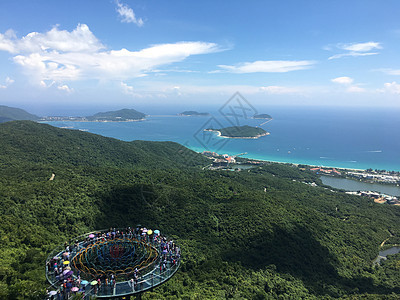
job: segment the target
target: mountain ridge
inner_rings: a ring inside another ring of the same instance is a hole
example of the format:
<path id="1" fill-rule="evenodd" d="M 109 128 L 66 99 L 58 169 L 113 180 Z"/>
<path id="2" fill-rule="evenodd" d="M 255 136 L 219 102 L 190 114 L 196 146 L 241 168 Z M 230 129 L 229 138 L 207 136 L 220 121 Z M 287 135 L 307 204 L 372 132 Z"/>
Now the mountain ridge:
<path id="1" fill-rule="evenodd" d="M 24 110 L 23 109 L 11 107 L 3 105 L 0 105 L 0 123 L 7 122 L 13 120 L 35 120 L 33 121 L 39 120 L 39 117 L 35 115 L 31 114 Z"/>

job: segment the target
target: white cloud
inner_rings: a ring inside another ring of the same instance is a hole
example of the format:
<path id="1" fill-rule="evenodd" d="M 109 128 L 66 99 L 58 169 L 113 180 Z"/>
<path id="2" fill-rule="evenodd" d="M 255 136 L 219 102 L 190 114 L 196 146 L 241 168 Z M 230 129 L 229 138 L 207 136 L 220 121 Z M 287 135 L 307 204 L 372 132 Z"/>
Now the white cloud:
<path id="1" fill-rule="evenodd" d="M 281 73 L 293 71 L 307 69 L 313 66 L 316 63 L 312 61 L 303 60 L 301 61 L 264 61 L 246 62 L 234 65 L 235 66 L 229 65 L 218 65 L 222 70 L 213 71 L 215 73 L 220 72 L 243 73 L 269 72 Z"/>
<path id="2" fill-rule="evenodd" d="M 117 9 L 116 9 L 118 13 L 121 18 L 121 21 L 125 23 L 133 23 L 140 27 L 143 26 L 144 23 L 142 19 L 140 18 L 136 18 L 136 16 L 134 12 L 128 5 L 124 4 L 123 4 L 118 0 L 116 0 Z"/>
<path id="3" fill-rule="evenodd" d="M 67 85 L 63 84 L 65 85 L 61 85 L 57 86 L 57 89 L 68 93 L 72 93 L 74 90 Z"/>
<path id="4" fill-rule="evenodd" d="M 376 71 L 380 71 L 389 75 L 400 75 L 400 69 L 380 69 Z"/>
<path id="5" fill-rule="evenodd" d="M 349 77 L 343 76 L 345 77 L 338 77 L 331 80 L 332 82 L 336 83 L 343 84 L 347 85 L 352 83 L 353 81 L 353 79 Z"/>
<path id="6" fill-rule="evenodd" d="M 333 82 L 341 85 L 346 87 L 345 91 L 351 93 L 356 93 L 365 92 L 365 89 L 359 86 L 359 84 L 353 84 L 354 80 L 353 79 L 349 77 L 344 76 L 342 77 L 338 77 L 330 80 Z"/>
<path id="7" fill-rule="evenodd" d="M 323 48 L 326 50 L 333 50 L 333 48 L 349 51 L 350 52 L 336 54 L 328 58 L 329 60 L 334 59 L 351 56 L 349 57 L 367 56 L 380 54 L 377 52 L 370 52 L 368 51 L 382 49 L 381 43 L 377 42 L 374 42 L 370 41 L 372 42 L 356 43 L 341 43 L 337 44 L 333 47 L 331 46 L 327 46 Z"/>
<path id="8" fill-rule="evenodd" d="M 7 51 L 14 54 L 19 53 L 29 53 L 57 51 L 62 52 L 96 52 L 104 48 L 104 47 L 94 35 L 86 24 L 79 24 L 73 31 L 69 32 L 65 30 L 59 30 L 58 27 L 54 27 L 49 31 L 45 33 L 32 32 L 18 40 L 14 33 L 12 36 L 9 32 L 4 35 L 0 34 L 0 50 Z"/>
<path id="9" fill-rule="evenodd" d="M 260 87 L 260 90 L 268 93 L 269 94 L 278 94 L 276 95 L 283 94 L 301 94 L 303 91 L 301 89 L 292 87 L 278 86 L 266 86 L 264 87 Z"/>
<path id="10" fill-rule="evenodd" d="M 192 55 L 211 53 L 221 51 L 217 44 L 204 42 L 182 42 L 154 45 L 138 51 L 130 51 L 126 49 L 116 50 L 106 50 L 100 42 L 85 24 L 80 24 L 71 32 L 60 30 L 56 27 L 45 33 L 31 33 L 19 39 L 10 35 L 5 34 L 1 36 L 0 49 L 14 54 L 13 61 L 20 66 L 30 79 L 39 84 L 43 81 L 54 81 L 59 82 L 86 79 L 123 79 L 141 77 L 161 66 L 169 65 L 173 63 L 182 61 Z"/>
<path id="11" fill-rule="evenodd" d="M 358 43 L 342 44 L 338 44 L 338 48 L 345 50 L 347 50 L 357 52 L 366 52 L 370 51 L 374 49 L 382 49 L 382 47 L 380 43 L 378 42 L 365 42 L 363 43 Z"/>
<path id="12" fill-rule="evenodd" d="M 348 53 L 337 54 L 332 56 L 331 56 L 328 58 L 329 60 L 336 59 L 348 56 L 355 57 L 361 56 L 365 56 L 376 55 L 380 53 L 374 52 L 362 53 L 354 52 L 350 52 Z"/>
<path id="13" fill-rule="evenodd" d="M 390 83 L 385 83 L 384 86 L 384 92 L 388 92 L 394 94 L 400 94 L 400 84 L 396 83 L 397 82 L 394 82 Z"/>
<path id="14" fill-rule="evenodd" d="M 356 85 L 353 85 L 349 86 L 346 90 L 347 92 L 352 93 L 356 93 L 365 92 L 365 89 Z"/>
<path id="15" fill-rule="evenodd" d="M 5 82 L 6 83 L 2 85 L 1 83 L 0 85 L 0 89 L 5 89 L 9 87 L 10 85 L 14 83 L 14 80 L 8 77 L 6 77 Z"/>
<path id="16" fill-rule="evenodd" d="M 133 94 L 134 92 L 134 88 L 123 82 L 120 83 L 120 84 L 124 93 L 127 94 Z"/>

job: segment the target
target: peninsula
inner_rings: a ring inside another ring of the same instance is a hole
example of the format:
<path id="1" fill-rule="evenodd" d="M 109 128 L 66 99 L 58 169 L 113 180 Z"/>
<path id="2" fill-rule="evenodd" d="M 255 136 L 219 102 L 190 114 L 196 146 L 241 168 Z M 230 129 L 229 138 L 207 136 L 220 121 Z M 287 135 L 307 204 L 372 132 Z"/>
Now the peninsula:
<path id="1" fill-rule="evenodd" d="M 256 139 L 263 136 L 269 135 L 270 134 L 263 129 L 259 127 L 254 127 L 246 125 L 243 126 L 239 126 L 227 127 L 219 129 L 214 129 L 210 128 L 208 129 L 204 129 L 204 131 L 206 131 L 217 132 L 219 137 L 220 136 L 226 138 L 250 139 Z"/>
<path id="2" fill-rule="evenodd" d="M 84 117 L 76 116 L 52 116 L 42 117 L 39 121 L 65 121 L 88 122 L 125 122 L 140 121 L 145 120 L 146 114 L 139 112 L 134 109 L 122 109 L 116 111 L 100 112 L 95 114 L 91 116 Z"/>
<path id="3" fill-rule="evenodd" d="M 180 116 L 209 116 L 210 114 L 205 112 L 199 113 L 201 112 L 193 111 L 184 111 L 184 112 L 177 114 Z"/>

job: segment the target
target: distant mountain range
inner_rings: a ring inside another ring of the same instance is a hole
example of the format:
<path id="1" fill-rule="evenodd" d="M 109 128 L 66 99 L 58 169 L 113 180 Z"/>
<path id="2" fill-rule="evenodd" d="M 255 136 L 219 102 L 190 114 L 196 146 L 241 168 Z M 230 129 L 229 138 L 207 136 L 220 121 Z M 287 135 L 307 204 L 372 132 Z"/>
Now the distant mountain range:
<path id="1" fill-rule="evenodd" d="M 30 120 L 34 121 L 39 120 L 39 117 L 35 115 L 29 113 L 22 109 L 10 107 L 2 105 L 0 105 L 0 123 L 2 123 L 15 120 Z"/>

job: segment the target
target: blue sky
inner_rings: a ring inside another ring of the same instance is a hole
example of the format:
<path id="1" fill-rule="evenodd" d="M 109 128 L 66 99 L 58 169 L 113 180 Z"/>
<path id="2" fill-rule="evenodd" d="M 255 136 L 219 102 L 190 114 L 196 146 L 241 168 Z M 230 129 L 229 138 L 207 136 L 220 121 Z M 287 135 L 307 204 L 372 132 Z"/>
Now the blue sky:
<path id="1" fill-rule="evenodd" d="M 111 108 L 177 105 L 190 108 L 212 105 L 221 105 L 237 90 L 252 103 L 259 106 L 278 105 L 304 106 L 309 105 L 332 106 L 400 107 L 400 1 L 393 1 L 198 1 L 104 0 L 68 1 L 20 0 L 0 1 L 0 104 L 26 108 L 44 114 L 60 110 L 98 110 L 102 108 Z"/>

